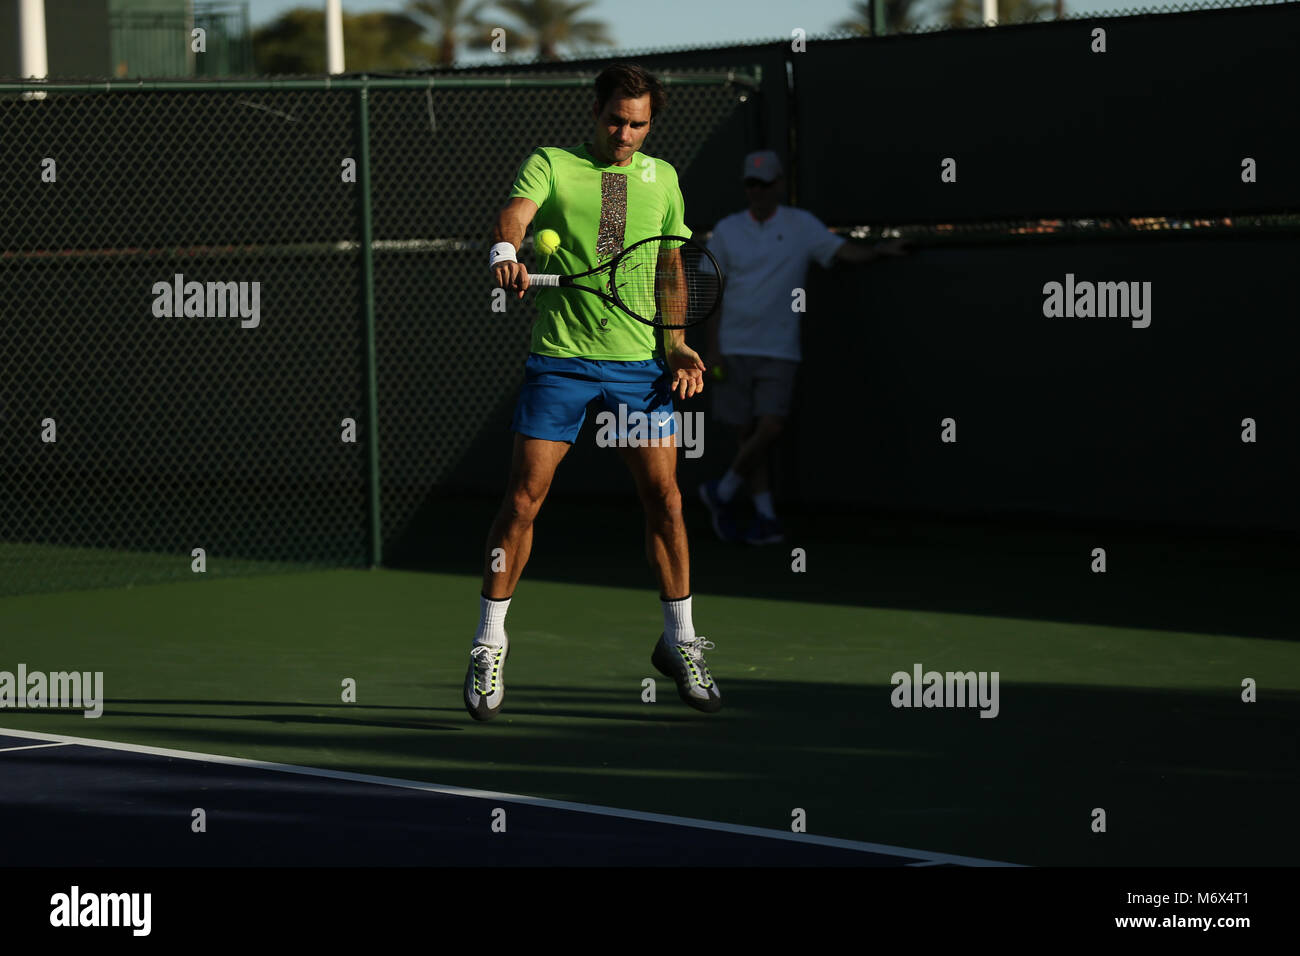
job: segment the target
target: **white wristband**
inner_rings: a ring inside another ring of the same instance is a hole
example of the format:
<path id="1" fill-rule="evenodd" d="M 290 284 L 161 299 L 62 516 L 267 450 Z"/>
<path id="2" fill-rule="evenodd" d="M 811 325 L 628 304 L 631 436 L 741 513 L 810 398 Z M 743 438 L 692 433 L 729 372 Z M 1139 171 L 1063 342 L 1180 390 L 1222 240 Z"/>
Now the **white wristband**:
<path id="1" fill-rule="evenodd" d="M 514 246 L 507 242 L 498 242 L 491 247 L 490 254 L 490 267 L 494 267 L 500 262 L 506 261 L 513 262 L 517 262 L 516 255 L 516 250 Z"/>

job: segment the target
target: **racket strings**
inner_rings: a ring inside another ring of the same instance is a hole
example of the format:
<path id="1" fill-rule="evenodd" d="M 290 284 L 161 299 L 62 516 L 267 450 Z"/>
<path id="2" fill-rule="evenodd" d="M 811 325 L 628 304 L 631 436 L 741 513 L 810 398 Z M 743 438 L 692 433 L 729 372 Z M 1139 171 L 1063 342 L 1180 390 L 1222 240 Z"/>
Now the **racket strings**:
<path id="1" fill-rule="evenodd" d="M 671 326 L 696 324 L 706 318 L 715 310 L 721 291 L 721 279 L 708 256 L 698 246 L 674 240 L 661 240 L 642 244 L 632 249 L 618 262 L 611 279 L 617 295 L 628 309 L 659 325 Z"/>

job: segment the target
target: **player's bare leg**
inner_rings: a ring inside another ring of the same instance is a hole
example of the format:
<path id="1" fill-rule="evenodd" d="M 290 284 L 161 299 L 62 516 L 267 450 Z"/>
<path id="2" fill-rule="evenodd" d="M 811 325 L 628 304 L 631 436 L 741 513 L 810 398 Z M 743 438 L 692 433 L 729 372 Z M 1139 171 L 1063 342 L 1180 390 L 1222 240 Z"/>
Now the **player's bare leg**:
<path id="1" fill-rule="evenodd" d="M 715 645 L 695 633 L 692 617 L 689 571 L 689 549 L 680 493 L 676 479 L 677 447 L 675 437 L 646 446 L 619 449 L 633 475 L 646 515 L 646 555 L 659 583 L 665 628 L 652 656 L 652 663 L 662 673 L 674 679 L 681 697 L 689 706 L 707 712 L 716 712 L 721 706 L 720 692 L 708 669 L 702 653 Z"/>
<path id="2" fill-rule="evenodd" d="M 527 437 L 516 433 L 507 490 L 487 539 L 484 567 L 482 592 L 485 597 L 500 600 L 512 595 L 530 555 L 533 533 L 533 525 L 552 483 L 557 466 L 570 448 L 569 443 Z"/>
<path id="3" fill-rule="evenodd" d="M 480 620 L 471 651 L 464 691 L 465 706 L 472 717 L 481 721 L 491 720 L 499 711 L 504 698 L 504 668 L 509 652 L 509 641 L 504 626 L 510 599 L 531 551 L 533 523 L 550 488 L 556 468 L 569 448 L 568 443 L 526 437 L 516 434 L 510 475 L 505 496 L 489 534 L 486 549 Z"/>
<path id="4" fill-rule="evenodd" d="M 659 583 L 661 598 L 669 601 L 689 596 L 689 550 L 680 492 L 676 480 L 677 448 L 664 444 L 655 446 L 619 449 L 633 475 L 646 517 L 646 555 Z"/>

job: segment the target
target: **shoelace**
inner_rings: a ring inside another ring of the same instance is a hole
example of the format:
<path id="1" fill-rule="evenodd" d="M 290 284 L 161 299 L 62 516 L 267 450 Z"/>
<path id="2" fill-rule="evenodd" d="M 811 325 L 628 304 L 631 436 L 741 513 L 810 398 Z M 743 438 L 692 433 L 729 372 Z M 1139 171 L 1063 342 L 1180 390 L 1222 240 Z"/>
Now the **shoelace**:
<path id="1" fill-rule="evenodd" d="M 687 654 L 693 661 L 703 664 L 703 652 L 707 650 L 711 651 L 716 647 L 715 643 L 704 638 L 697 636 L 694 640 L 680 642 L 679 646 L 685 650 Z"/>
<path id="2" fill-rule="evenodd" d="M 686 656 L 696 663 L 707 681 L 710 677 L 708 673 L 708 666 L 705 662 L 705 651 L 714 649 L 717 645 L 704 637 L 695 637 L 695 640 L 683 641 L 677 646 L 686 652 Z"/>
<path id="3" fill-rule="evenodd" d="M 681 642 L 678 646 L 684 650 L 689 659 L 697 665 L 699 673 L 699 685 L 704 688 L 712 687 L 712 679 L 703 655 L 704 650 L 712 650 L 717 646 L 711 641 L 699 636 L 692 640 Z"/>
<path id="4" fill-rule="evenodd" d="M 492 645 L 478 644 L 470 651 L 474 663 L 475 673 L 475 690 L 485 694 L 490 690 L 489 683 L 489 678 L 493 662 L 493 654 L 501 648 Z"/>

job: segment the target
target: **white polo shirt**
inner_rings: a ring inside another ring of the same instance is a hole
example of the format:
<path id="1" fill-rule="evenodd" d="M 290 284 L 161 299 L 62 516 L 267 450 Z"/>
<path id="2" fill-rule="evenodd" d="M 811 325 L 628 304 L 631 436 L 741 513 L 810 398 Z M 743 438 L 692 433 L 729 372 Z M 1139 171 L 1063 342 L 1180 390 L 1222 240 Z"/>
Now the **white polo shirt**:
<path id="1" fill-rule="evenodd" d="M 760 224 L 747 209 L 721 219 L 707 243 L 727 277 L 719 333 L 719 346 L 722 354 L 742 354 L 800 361 L 799 321 L 802 314 L 792 310 L 794 288 L 804 288 L 809 264 L 814 261 L 829 268 L 836 252 L 846 240 L 829 231 L 819 219 L 805 210 L 779 205 L 772 216 Z"/>

